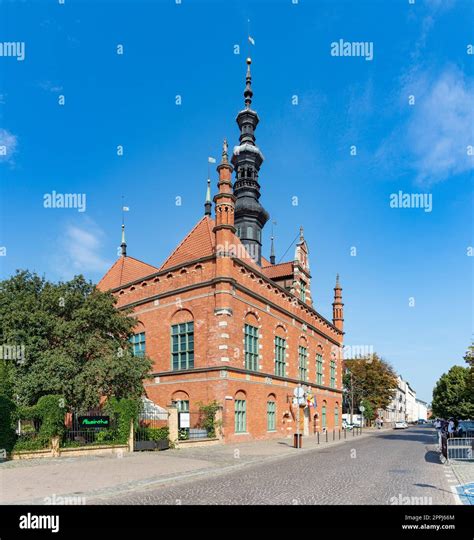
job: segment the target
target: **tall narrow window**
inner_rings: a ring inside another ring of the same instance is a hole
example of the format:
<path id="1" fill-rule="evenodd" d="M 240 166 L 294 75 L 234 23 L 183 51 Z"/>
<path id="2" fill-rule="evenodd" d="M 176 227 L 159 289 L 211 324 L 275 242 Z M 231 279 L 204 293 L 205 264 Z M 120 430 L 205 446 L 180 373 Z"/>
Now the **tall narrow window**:
<path id="1" fill-rule="evenodd" d="M 286 340 L 280 337 L 276 336 L 275 339 L 275 375 L 285 377 L 285 364 L 286 344 Z"/>
<path id="2" fill-rule="evenodd" d="M 235 433 L 246 433 L 246 400 L 242 400 L 236 399 L 235 402 L 234 417 L 235 415 Z"/>
<path id="3" fill-rule="evenodd" d="M 190 369 L 194 367 L 194 329 L 193 322 L 172 325 L 171 330 L 171 348 L 172 370 L 177 370 Z"/>
<path id="4" fill-rule="evenodd" d="M 307 348 L 302 346 L 299 346 L 299 379 L 303 381 L 307 381 Z"/>
<path id="5" fill-rule="evenodd" d="M 245 368 L 252 371 L 258 371 L 258 358 L 259 354 L 258 337 L 258 328 L 248 324 L 245 324 L 245 341 L 244 345 L 245 353 Z"/>
<path id="6" fill-rule="evenodd" d="M 327 426 L 326 411 L 326 402 L 323 402 L 322 409 L 322 427 L 324 430 Z"/>
<path id="7" fill-rule="evenodd" d="M 338 427 L 339 423 L 339 407 L 337 403 L 336 402 L 334 413 L 334 421 L 335 427 Z"/>
<path id="8" fill-rule="evenodd" d="M 336 364 L 334 360 L 331 360 L 330 367 L 330 385 L 333 389 L 334 388 L 336 387 Z"/>
<path id="9" fill-rule="evenodd" d="M 276 402 L 272 400 L 268 401 L 267 402 L 267 431 L 276 431 Z"/>
<path id="10" fill-rule="evenodd" d="M 322 355 L 318 353 L 316 356 L 316 382 L 319 386 L 323 384 L 323 359 Z"/>
<path id="11" fill-rule="evenodd" d="M 306 284 L 305 282 L 301 280 L 300 283 L 300 297 L 301 301 L 306 302 Z"/>
<path id="12" fill-rule="evenodd" d="M 133 355 L 139 357 L 143 357 L 145 354 L 145 332 L 141 332 L 141 333 L 134 334 L 130 339 L 130 341 L 132 345 L 132 351 Z"/>

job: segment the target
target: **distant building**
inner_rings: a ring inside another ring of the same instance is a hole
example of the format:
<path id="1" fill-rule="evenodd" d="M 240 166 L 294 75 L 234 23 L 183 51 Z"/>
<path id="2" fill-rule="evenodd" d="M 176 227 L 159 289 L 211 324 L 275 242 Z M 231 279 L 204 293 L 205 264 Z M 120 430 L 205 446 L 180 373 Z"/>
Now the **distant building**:
<path id="1" fill-rule="evenodd" d="M 406 386 L 406 422 L 414 422 L 418 420 L 418 408 L 416 402 L 416 393 L 411 387 L 407 381 Z"/>
<path id="2" fill-rule="evenodd" d="M 417 398 L 416 400 L 417 414 L 417 420 L 421 419 L 427 421 L 430 415 L 428 404 L 429 403 L 422 401 L 422 400 Z"/>
<path id="3" fill-rule="evenodd" d="M 397 378 L 397 387 L 396 392 L 391 402 L 388 407 L 384 410 L 379 412 L 379 416 L 383 419 L 385 423 L 394 423 L 398 421 L 406 421 L 406 383 L 399 375 Z"/>

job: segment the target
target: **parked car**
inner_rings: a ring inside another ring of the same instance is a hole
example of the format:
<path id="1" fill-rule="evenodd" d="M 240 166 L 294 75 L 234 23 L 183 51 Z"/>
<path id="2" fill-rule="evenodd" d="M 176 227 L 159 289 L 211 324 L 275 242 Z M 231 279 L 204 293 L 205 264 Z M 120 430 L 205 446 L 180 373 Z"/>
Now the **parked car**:
<path id="1" fill-rule="evenodd" d="M 399 422 L 395 422 L 394 429 L 404 429 L 408 428 L 408 426 L 407 422 L 403 421 L 397 421 Z"/>
<path id="2" fill-rule="evenodd" d="M 426 420 L 422 419 L 418 419 L 418 422 L 417 423 L 421 425 L 426 424 L 427 422 Z"/>

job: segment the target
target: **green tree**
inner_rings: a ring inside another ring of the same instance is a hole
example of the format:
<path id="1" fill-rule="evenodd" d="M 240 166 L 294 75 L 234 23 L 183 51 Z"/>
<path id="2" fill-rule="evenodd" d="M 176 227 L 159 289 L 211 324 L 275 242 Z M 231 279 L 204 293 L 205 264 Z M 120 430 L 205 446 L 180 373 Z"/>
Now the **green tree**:
<path id="1" fill-rule="evenodd" d="M 369 425 L 375 418 L 375 412 L 372 404 L 369 400 L 365 399 L 360 403 L 364 406 L 365 409 L 363 413 L 364 420 L 368 421 Z"/>
<path id="2" fill-rule="evenodd" d="M 344 365 L 348 372 L 345 373 L 343 380 L 347 397 L 347 402 L 350 404 L 352 392 L 354 393 L 354 412 L 357 412 L 358 405 L 362 402 L 370 404 L 373 414 L 378 409 L 384 409 L 389 405 L 395 393 L 397 386 L 397 376 L 391 365 L 375 353 L 364 357 L 345 360 Z"/>
<path id="3" fill-rule="evenodd" d="M 116 310 L 116 301 L 112 294 L 99 291 L 92 283 L 79 276 L 67 282 L 52 283 L 29 271 L 20 271 L 10 279 L 0 282 L 0 343 L 24 348 L 24 357 L 11 362 L 13 392 L 21 405 L 34 405 L 43 395 L 59 394 L 64 396 L 68 405 L 79 411 L 98 406 L 102 397 L 139 398 L 143 392 L 143 381 L 150 369 L 152 363 L 146 358 L 134 357 L 130 349 L 129 339 L 137 322 L 126 312 Z"/>
<path id="4" fill-rule="evenodd" d="M 11 370 L 7 361 L 3 360 L 0 360 L 0 450 L 5 450 L 10 453 L 15 441 L 14 420 L 14 415 L 16 410 L 16 406 L 12 399 Z"/>
<path id="5" fill-rule="evenodd" d="M 437 382 L 433 391 L 433 396 L 432 407 L 433 415 L 446 419 L 452 417 L 460 419 L 467 419 L 474 418 L 474 388 L 472 384 L 471 373 L 471 369 L 460 366 L 453 366 L 448 372 L 443 374 Z"/>

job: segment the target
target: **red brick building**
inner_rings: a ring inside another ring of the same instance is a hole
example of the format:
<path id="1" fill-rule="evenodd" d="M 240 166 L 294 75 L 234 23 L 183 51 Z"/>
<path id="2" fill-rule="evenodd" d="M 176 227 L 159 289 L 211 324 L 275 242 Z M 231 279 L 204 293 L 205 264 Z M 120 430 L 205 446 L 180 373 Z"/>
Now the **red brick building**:
<path id="1" fill-rule="evenodd" d="M 222 406 L 223 436 L 226 442 L 286 436 L 296 431 L 296 417 L 300 417 L 300 428 L 307 436 L 324 429 L 340 428 L 342 419 L 342 374 L 343 308 L 340 283 L 336 278 L 332 321 L 325 319 L 313 307 L 307 245 L 301 228 L 293 260 L 276 265 L 272 244 L 269 262 L 262 255 L 262 230 L 269 216 L 260 203 L 260 187 L 258 177 L 263 157 L 255 142 L 255 129 L 259 121 L 257 113 L 251 109 L 252 96 L 250 63 L 248 59 L 244 109 L 236 115 L 240 131 L 239 145 L 235 146 L 230 161 L 225 140 L 221 160 L 217 168 L 219 178 L 213 218 L 209 184 L 205 206 L 205 214 L 161 266 L 155 267 L 127 255 L 124 234 L 122 238 L 122 255 L 97 285 L 101 290 L 111 290 L 118 300 L 119 308 L 131 307 L 138 322 L 133 340 L 135 354 L 145 353 L 154 361 L 153 378 L 145 385 L 147 396 L 161 407 L 175 402 L 180 410 L 196 411 L 199 402 L 206 403 L 216 400 Z M 302 384 L 312 404 L 299 407 L 293 403 L 293 390 Z"/>

